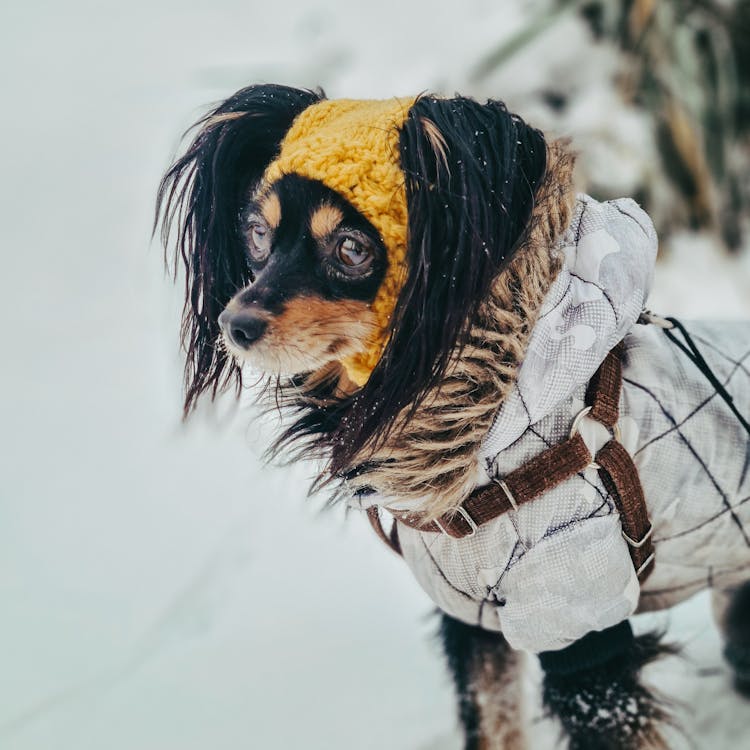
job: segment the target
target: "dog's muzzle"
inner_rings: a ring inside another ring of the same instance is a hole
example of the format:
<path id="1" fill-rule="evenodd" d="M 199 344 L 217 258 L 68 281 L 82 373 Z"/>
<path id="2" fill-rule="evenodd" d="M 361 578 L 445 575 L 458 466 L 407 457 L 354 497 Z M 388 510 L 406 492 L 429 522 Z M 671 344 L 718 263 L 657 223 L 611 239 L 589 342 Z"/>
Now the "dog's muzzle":
<path id="1" fill-rule="evenodd" d="M 238 312 L 234 313 L 224 310 L 220 315 L 218 321 L 224 335 L 236 347 L 242 349 L 248 349 L 263 336 L 267 328 L 267 322 L 261 318 L 246 312 Z"/>

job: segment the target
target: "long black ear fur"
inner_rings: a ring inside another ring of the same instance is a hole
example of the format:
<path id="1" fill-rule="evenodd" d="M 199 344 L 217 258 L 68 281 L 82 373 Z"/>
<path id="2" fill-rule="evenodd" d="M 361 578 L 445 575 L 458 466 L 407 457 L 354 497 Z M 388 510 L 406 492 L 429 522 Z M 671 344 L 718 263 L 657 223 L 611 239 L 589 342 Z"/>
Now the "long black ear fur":
<path id="1" fill-rule="evenodd" d="M 186 300 L 183 313 L 182 339 L 187 355 L 185 370 L 185 414 L 189 413 L 199 396 L 208 389 L 214 395 L 234 380 L 240 386 L 241 370 L 217 344 L 219 332 L 218 316 L 233 294 L 250 280 L 238 229 L 238 214 L 241 203 L 249 188 L 260 179 L 270 161 L 277 155 L 280 143 L 295 117 L 312 104 L 323 98 L 323 93 L 274 85 L 255 85 L 240 90 L 206 115 L 192 127 L 198 131 L 188 149 L 168 170 L 159 186 L 156 209 L 155 228 L 161 223 L 162 240 L 167 249 L 171 231 L 176 232 L 176 257 L 183 262 L 186 272 Z"/>
<path id="2" fill-rule="evenodd" d="M 507 265 L 524 236 L 530 217 L 536 192 L 546 173 L 546 145 L 542 134 L 508 111 L 502 102 L 490 100 L 485 105 L 468 98 L 443 99 L 425 95 L 414 104 L 400 134 L 400 163 L 405 176 L 408 208 L 408 276 L 394 312 L 389 343 L 379 363 L 339 427 L 333 443 L 332 473 L 344 472 L 363 448 L 385 437 L 405 405 L 415 410 L 430 389 L 440 380 L 457 345 L 461 346 L 469 325 L 496 275 Z"/>

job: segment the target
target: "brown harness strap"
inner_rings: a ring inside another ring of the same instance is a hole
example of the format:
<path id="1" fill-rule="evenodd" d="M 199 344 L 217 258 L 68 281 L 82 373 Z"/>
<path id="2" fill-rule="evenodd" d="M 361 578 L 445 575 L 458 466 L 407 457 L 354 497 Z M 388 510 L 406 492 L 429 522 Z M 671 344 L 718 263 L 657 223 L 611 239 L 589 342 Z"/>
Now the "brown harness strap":
<path id="1" fill-rule="evenodd" d="M 473 491 L 461 506 L 433 521 L 425 522 L 421 516 L 402 511 L 388 510 L 398 522 L 421 531 L 440 532 L 457 539 L 473 535 L 480 526 L 536 498 L 592 465 L 597 467 L 607 490 L 612 497 L 620 514 L 624 537 L 629 546 L 632 560 L 641 582 L 653 571 L 654 552 L 651 537 L 651 526 L 637 470 L 630 456 L 620 443 L 617 425 L 622 377 L 621 355 L 623 346 L 619 344 L 607 356 L 591 380 L 586 395 L 586 407 L 574 421 L 570 438 L 548 449 L 504 477 Z M 580 418 L 590 416 L 614 431 L 615 437 L 596 453 L 595 463 L 577 428 Z M 379 537 L 400 555 L 396 521 L 388 536 L 383 529 L 377 508 L 369 508 L 368 518 Z"/>
<path id="2" fill-rule="evenodd" d="M 623 536 L 628 544 L 632 561 L 639 578 L 643 583 L 653 570 L 655 555 L 652 538 L 653 529 L 648 514 L 642 487 L 633 460 L 621 443 L 611 440 L 597 452 L 596 461 L 600 468 L 599 472 L 606 489 L 612 497 L 620 514 Z"/>
<path id="3" fill-rule="evenodd" d="M 591 455 L 579 433 L 574 437 L 545 451 L 495 483 L 478 488 L 471 493 L 456 513 L 448 513 L 436 521 L 426 523 L 416 516 L 401 512 L 392 512 L 398 520 L 406 525 L 423 531 L 444 532 L 457 540 L 475 533 L 477 527 L 520 505 L 530 501 L 586 468 L 591 462 Z"/>
<path id="4" fill-rule="evenodd" d="M 588 386 L 585 401 L 592 407 L 588 415 L 611 429 L 617 424 L 619 417 L 619 404 L 622 380 L 622 369 L 621 358 L 624 346 L 621 342 L 610 351 L 590 381 Z"/>

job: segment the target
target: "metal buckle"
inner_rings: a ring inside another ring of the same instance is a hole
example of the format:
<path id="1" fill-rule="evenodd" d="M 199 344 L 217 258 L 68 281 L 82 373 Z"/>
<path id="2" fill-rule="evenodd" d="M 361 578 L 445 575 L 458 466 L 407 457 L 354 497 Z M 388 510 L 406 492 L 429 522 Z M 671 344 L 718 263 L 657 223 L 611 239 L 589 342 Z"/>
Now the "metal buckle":
<path id="1" fill-rule="evenodd" d="M 649 518 L 649 528 L 640 541 L 634 540 L 630 537 L 623 531 L 621 531 L 623 537 L 630 546 L 637 549 L 641 548 L 649 539 L 653 532 L 653 526 Z"/>
<path id="2" fill-rule="evenodd" d="M 505 494 L 513 509 L 518 511 L 518 506 L 516 501 L 510 489 L 505 481 L 497 478 L 493 478 L 493 482 L 499 485 Z"/>
<path id="3" fill-rule="evenodd" d="M 469 514 L 463 506 L 457 506 L 454 510 L 462 516 L 470 528 L 470 533 L 467 534 L 459 538 L 469 538 L 474 536 L 478 530 L 478 526 L 474 520 Z M 446 536 L 450 538 L 454 539 L 457 538 L 448 533 L 439 520 L 435 519 L 434 522 L 440 531 Z"/>
<path id="4" fill-rule="evenodd" d="M 640 575 L 648 566 L 655 558 L 655 552 L 653 552 L 636 571 L 636 576 L 639 577 Z"/>
<path id="5" fill-rule="evenodd" d="M 463 506 L 458 506 L 456 510 L 464 519 L 467 523 L 471 529 L 471 532 L 464 537 L 473 537 L 478 530 L 478 526 L 474 520 L 469 514 Z"/>
<path id="6" fill-rule="evenodd" d="M 637 323 L 645 325 L 652 324 L 660 328 L 667 330 L 673 329 L 675 327 L 673 323 L 662 316 L 656 314 L 649 310 L 644 309 L 641 313 L 637 321 Z"/>
<path id="7" fill-rule="evenodd" d="M 578 431 L 582 420 L 590 413 L 593 407 L 589 405 L 583 408 L 574 418 L 571 428 L 569 437 L 573 438 Z M 621 431 L 618 422 L 611 429 L 614 437 L 617 442 L 621 442 Z M 601 424 L 606 428 L 607 426 L 600 422 L 598 423 Z"/>
<path id="8" fill-rule="evenodd" d="M 593 406 L 589 405 L 580 410 L 573 420 L 569 436 L 572 439 L 579 431 L 581 422 L 591 411 Z M 619 422 L 609 428 L 601 422 L 596 421 L 604 427 L 611 430 L 614 438 L 618 443 L 622 443 Z M 600 465 L 595 462 L 592 456 L 592 459 L 587 468 L 592 468 L 596 470 L 601 469 Z"/>

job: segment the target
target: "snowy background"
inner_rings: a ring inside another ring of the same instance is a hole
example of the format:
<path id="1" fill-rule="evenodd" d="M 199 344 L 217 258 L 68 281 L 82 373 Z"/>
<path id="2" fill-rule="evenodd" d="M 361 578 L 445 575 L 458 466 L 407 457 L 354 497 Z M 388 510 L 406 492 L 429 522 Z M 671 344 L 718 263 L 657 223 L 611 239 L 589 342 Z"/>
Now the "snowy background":
<path id="1" fill-rule="evenodd" d="M 330 96 L 382 97 L 428 90 L 498 96 L 536 121 L 529 93 L 566 69 L 568 48 L 581 52 L 586 32 L 571 23 L 557 38 L 543 40 L 533 66 L 518 62 L 472 88 L 467 71 L 523 20 L 517 2 L 381 0 L 366 4 L 165 0 L 126 3 L 30 1 L 3 4 L 0 16 L 3 98 L 0 198 L 4 328 L 0 399 L 0 749 L 11 750 L 292 750 L 457 750 L 452 693 L 437 648 L 432 607 L 400 562 L 379 544 L 363 520 L 304 499 L 309 467 L 268 468 L 258 461 L 264 442 L 248 413 L 225 401 L 180 424 L 182 359 L 176 345 L 180 291 L 164 278 L 160 248 L 149 240 L 156 183 L 178 146 L 180 133 L 212 102 L 253 81 L 324 87 Z M 686 657 L 662 662 L 648 675 L 675 699 L 688 738 L 674 738 L 674 748 L 737 748 L 750 741 L 750 705 L 733 695 L 704 595 L 667 614 L 640 621 L 640 628 L 661 623 L 686 649 Z M 750 316 L 750 256 L 724 256 L 709 238 L 683 235 L 675 238 L 658 270 L 653 309 L 687 316 Z M 569 81 L 587 93 L 566 125 L 584 151 L 593 131 L 621 134 L 625 146 L 638 148 L 638 123 L 621 118 L 601 75 L 610 63 L 606 51 L 590 48 L 590 62 Z M 528 689 L 535 750 L 554 747 L 557 734 L 533 701 L 535 668 L 531 665 Z M 608 159 L 625 192 L 629 183 L 627 148 L 616 146 L 623 159 Z"/>

